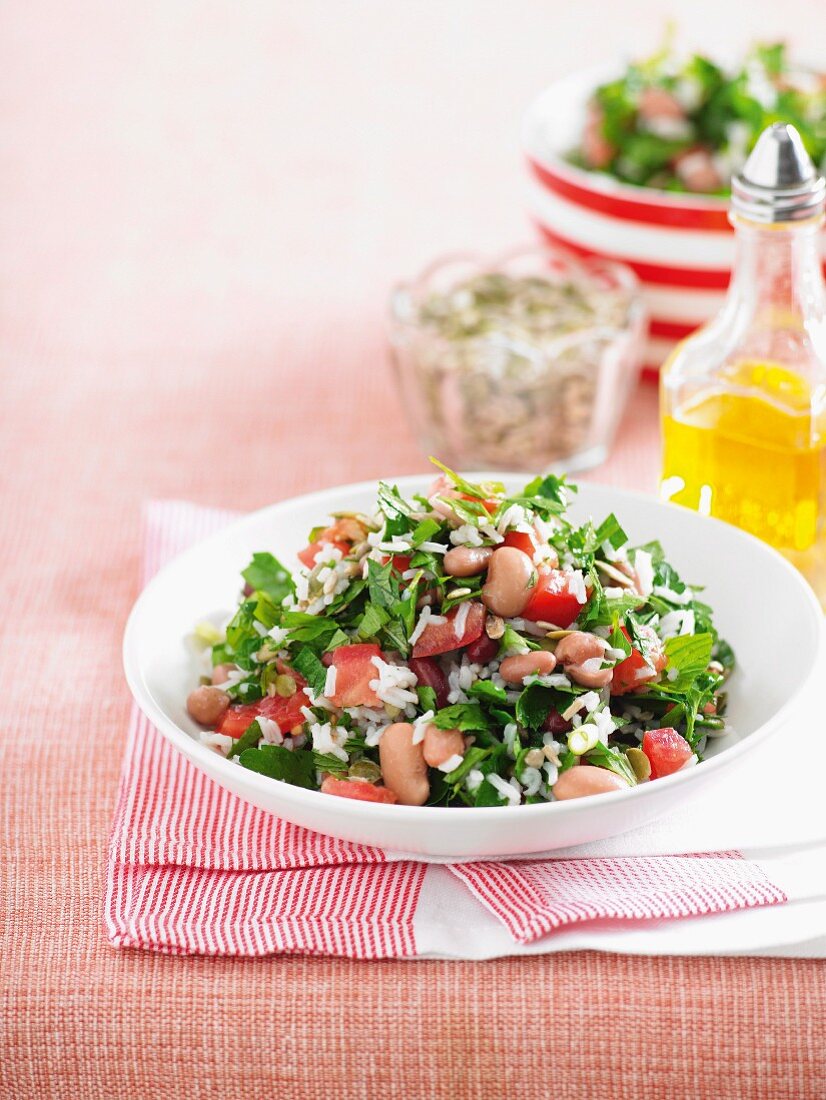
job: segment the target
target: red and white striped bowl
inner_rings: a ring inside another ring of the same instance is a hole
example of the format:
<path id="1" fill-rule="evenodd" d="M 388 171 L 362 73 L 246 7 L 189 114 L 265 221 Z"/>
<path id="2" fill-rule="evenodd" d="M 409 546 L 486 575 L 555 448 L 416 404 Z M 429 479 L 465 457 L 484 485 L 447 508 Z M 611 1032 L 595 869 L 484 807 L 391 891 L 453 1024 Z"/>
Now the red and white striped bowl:
<path id="1" fill-rule="evenodd" d="M 582 133 L 588 100 L 595 86 L 616 76 L 616 70 L 592 69 L 571 75 L 553 84 L 533 102 L 524 119 L 523 142 L 531 175 L 529 197 L 530 211 L 543 237 L 578 254 L 611 258 L 632 267 L 640 280 L 651 320 L 644 361 L 646 371 L 657 371 L 677 342 L 718 312 L 728 283 L 734 254 L 734 234 L 727 217 L 727 201 L 721 198 L 679 194 L 624 184 L 607 175 L 580 169 L 567 162 L 564 155 L 578 144 Z"/>

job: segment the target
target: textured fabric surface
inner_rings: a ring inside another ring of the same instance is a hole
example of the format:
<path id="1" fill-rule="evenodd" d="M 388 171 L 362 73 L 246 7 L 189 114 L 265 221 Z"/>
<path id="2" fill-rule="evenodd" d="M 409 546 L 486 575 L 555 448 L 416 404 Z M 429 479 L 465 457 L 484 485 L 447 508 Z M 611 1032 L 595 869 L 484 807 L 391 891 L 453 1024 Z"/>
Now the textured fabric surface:
<path id="1" fill-rule="evenodd" d="M 668 4 L 599 5 L 599 13 L 530 0 L 514 7 L 463 0 L 400 6 L 377 0 L 298 4 L 9 0 L 0 10 L 0 137 L 4 166 L 0 179 L 0 731 L 0 1098 L 87 1100 L 278 1096 L 279 1100 L 484 1095 L 630 1100 L 645 1096 L 807 1099 L 826 1095 L 822 1048 L 826 978 L 822 963 L 778 960 L 631 958 L 576 954 L 475 964 L 348 961 L 301 957 L 254 960 L 174 957 L 113 950 L 106 943 L 101 910 L 107 841 L 130 707 L 118 657 L 123 624 L 138 589 L 140 505 L 151 496 L 246 510 L 317 486 L 419 469 L 422 461 L 395 403 L 380 330 L 388 284 L 447 249 L 504 247 L 525 236 L 516 130 L 521 107 L 552 75 L 656 43 Z M 655 484 L 654 392 L 641 394 L 603 479 L 648 490 Z M 749 36 L 795 33 L 803 44 L 823 37 L 825 12 L 809 0 L 757 0 L 749 6 Z M 742 41 L 742 4 L 680 8 L 688 40 Z"/>
<path id="2" fill-rule="evenodd" d="M 373 959 L 421 954 L 412 924 L 434 922 L 417 907 L 426 867 L 406 860 L 381 867 L 386 854 L 376 848 L 343 842 L 272 817 L 223 790 L 172 748 L 134 707 L 132 714 L 107 867 L 105 918 L 110 942 L 119 947 L 145 947 L 176 953 L 243 955 L 298 952 Z M 529 943 L 562 927 L 583 922 L 653 921 L 712 914 L 786 902 L 785 893 L 738 853 L 722 852 L 704 856 L 625 859 L 529 860 L 512 865 L 485 862 L 450 868 L 487 910 L 500 920 L 516 943 Z M 151 502 L 145 510 L 142 572 L 145 582 L 173 556 L 228 523 L 229 513 L 181 502 Z M 483 934 L 478 925 L 467 927 L 468 947 Z"/>
<path id="3" fill-rule="evenodd" d="M 737 853 L 720 853 L 705 856 L 659 857 L 571 860 L 522 861 L 510 864 L 472 864 L 452 866 L 451 871 L 470 886 L 476 896 L 500 918 L 516 941 L 527 944 L 565 926 L 585 921 L 631 921 L 679 918 L 785 902 L 785 894 Z"/>

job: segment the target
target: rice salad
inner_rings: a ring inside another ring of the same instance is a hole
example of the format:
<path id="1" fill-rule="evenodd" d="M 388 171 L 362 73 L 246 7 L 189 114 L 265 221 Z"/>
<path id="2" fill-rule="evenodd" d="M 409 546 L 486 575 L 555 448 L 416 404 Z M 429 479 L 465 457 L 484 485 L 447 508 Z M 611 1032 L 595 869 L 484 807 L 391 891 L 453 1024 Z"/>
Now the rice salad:
<path id="1" fill-rule="evenodd" d="M 692 767 L 702 760 L 708 738 L 727 733 L 724 684 L 734 665 L 734 654 L 714 628 L 711 608 L 678 576 L 658 542 L 632 547 L 616 516 L 576 525 L 566 511 L 576 487 L 553 475 L 537 477 L 516 494 L 493 482 L 473 484 L 434 460 L 441 472 L 426 494 L 406 498 L 391 484 L 379 483 L 374 513 L 339 513 L 311 532 L 294 573 L 267 551 L 255 554 L 243 573 L 245 583 L 238 609 L 222 631 L 207 623 L 194 630 L 204 674 L 187 699 L 189 715 L 203 726 L 202 743 L 246 768 L 283 782 L 360 801 L 441 806 L 516 806 L 618 791 Z"/>

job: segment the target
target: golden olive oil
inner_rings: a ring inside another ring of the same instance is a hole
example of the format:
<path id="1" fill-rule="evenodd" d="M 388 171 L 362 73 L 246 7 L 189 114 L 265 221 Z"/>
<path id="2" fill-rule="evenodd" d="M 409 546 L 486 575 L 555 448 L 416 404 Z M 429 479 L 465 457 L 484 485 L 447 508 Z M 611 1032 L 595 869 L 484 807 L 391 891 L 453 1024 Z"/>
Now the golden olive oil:
<path id="1" fill-rule="evenodd" d="M 734 524 L 781 550 L 809 579 L 822 598 L 826 595 L 826 534 L 823 517 L 826 513 L 826 433 L 813 419 L 811 398 L 802 382 L 779 365 L 743 363 L 734 371 L 726 371 L 730 388 L 704 393 L 663 418 L 663 483 L 665 494 L 673 501 Z"/>

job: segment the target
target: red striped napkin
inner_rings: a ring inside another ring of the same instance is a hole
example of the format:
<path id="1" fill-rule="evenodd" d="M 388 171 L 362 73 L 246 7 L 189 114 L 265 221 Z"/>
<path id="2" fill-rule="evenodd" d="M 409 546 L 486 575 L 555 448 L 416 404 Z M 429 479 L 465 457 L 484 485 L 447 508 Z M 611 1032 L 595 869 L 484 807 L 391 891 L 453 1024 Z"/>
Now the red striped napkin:
<path id="1" fill-rule="evenodd" d="M 425 877 L 445 870 L 425 863 L 396 859 L 382 850 L 322 836 L 280 820 L 224 791 L 191 765 L 135 709 L 131 721 L 109 853 L 105 917 L 111 944 L 181 953 L 256 955 L 278 952 L 316 953 L 361 958 L 416 956 L 417 934 L 441 919 L 439 906 L 422 901 Z M 483 862 L 448 867 L 478 901 L 480 921 L 499 920 L 515 945 L 530 943 L 577 922 L 636 922 L 705 915 L 781 903 L 787 898 L 758 865 L 730 852 L 709 855 Z M 231 515 L 182 503 L 162 502 L 147 507 L 144 581 L 174 554 L 229 521 Z M 462 937 L 473 936 L 474 928 L 463 928 Z M 454 954 L 463 954 L 460 939 Z"/>

